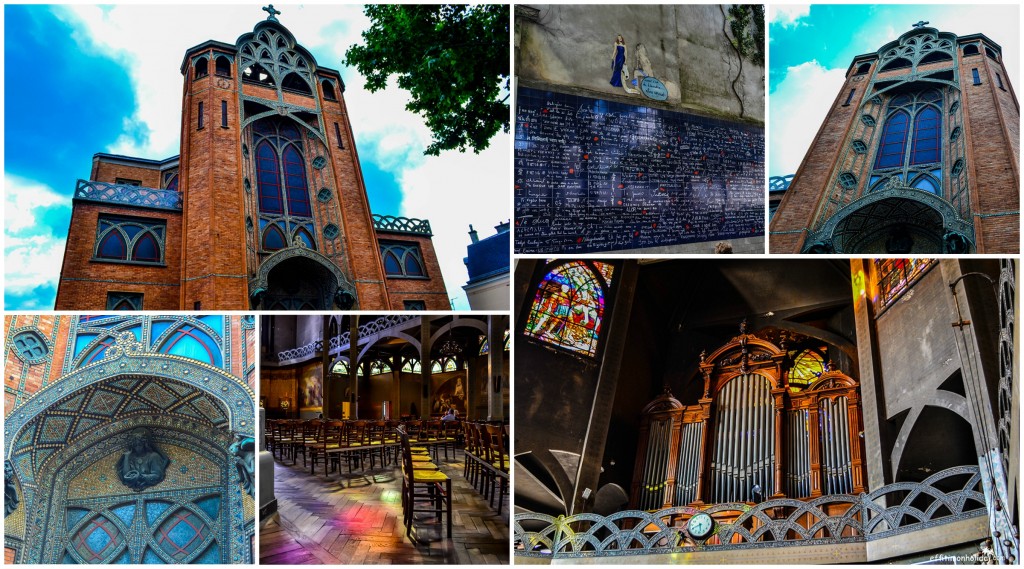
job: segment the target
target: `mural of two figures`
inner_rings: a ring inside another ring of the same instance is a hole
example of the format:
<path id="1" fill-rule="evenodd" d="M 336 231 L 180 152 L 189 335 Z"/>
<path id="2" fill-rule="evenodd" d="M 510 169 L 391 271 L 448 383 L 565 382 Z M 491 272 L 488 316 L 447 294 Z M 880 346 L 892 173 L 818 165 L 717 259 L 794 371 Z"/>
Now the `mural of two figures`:
<path id="1" fill-rule="evenodd" d="M 612 59 L 612 76 L 610 80 L 611 86 L 622 87 L 625 92 L 631 94 L 638 94 L 643 92 L 647 97 L 658 100 L 663 100 L 668 96 L 663 84 L 655 78 L 655 74 L 645 45 L 641 43 L 635 44 L 632 78 L 627 64 L 628 56 L 628 50 L 623 35 L 617 35 L 613 48 Z"/>

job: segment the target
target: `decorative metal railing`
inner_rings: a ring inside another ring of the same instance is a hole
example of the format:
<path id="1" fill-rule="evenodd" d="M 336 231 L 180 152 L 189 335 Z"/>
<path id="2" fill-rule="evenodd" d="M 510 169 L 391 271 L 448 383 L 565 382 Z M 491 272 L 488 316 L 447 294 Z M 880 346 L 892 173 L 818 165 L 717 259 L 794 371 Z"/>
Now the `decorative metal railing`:
<path id="1" fill-rule="evenodd" d="M 786 498 L 769 500 L 752 506 L 741 503 L 717 504 L 704 510 L 690 507 L 675 507 L 654 512 L 631 510 L 607 516 L 588 514 L 555 517 L 533 513 L 515 514 L 515 554 L 522 557 L 581 558 L 617 555 L 639 555 L 807 545 L 824 545 L 869 541 L 987 514 L 978 466 L 971 465 L 951 468 L 935 474 L 920 483 L 893 483 L 868 494 L 853 495 L 829 495 L 806 501 Z M 695 540 L 687 534 L 684 521 L 701 510 L 719 519 L 735 517 L 733 522 L 718 524 L 713 534 L 703 540 Z M 530 532 L 523 526 L 541 529 Z"/>
<path id="2" fill-rule="evenodd" d="M 359 327 L 359 337 L 363 338 L 389 329 L 419 317 L 418 315 L 388 315 L 376 319 Z M 313 356 L 323 349 L 323 343 L 320 339 L 303 346 L 279 352 L 278 357 L 279 362 L 285 362 L 305 359 Z M 334 352 L 349 344 L 350 332 L 344 332 L 338 336 L 331 338 L 328 344 L 329 352 Z"/>
<path id="3" fill-rule="evenodd" d="M 91 201 L 108 203 L 113 202 L 140 207 L 178 211 L 182 211 L 182 195 L 177 191 L 136 186 L 125 184 L 116 184 L 78 179 L 74 196 L 75 200 Z"/>
<path id="4" fill-rule="evenodd" d="M 429 221 L 422 219 L 373 214 L 373 222 L 375 230 L 380 231 L 417 234 L 431 236 L 432 232 Z"/>

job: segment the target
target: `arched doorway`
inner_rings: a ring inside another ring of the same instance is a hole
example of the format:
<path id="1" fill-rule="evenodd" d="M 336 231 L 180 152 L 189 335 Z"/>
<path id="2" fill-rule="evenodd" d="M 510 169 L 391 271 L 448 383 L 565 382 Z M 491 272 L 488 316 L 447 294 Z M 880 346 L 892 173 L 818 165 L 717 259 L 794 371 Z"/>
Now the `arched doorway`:
<path id="1" fill-rule="evenodd" d="M 351 309 L 356 307 L 357 301 L 354 287 L 348 281 L 340 269 L 320 253 L 300 247 L 293 247 L 276 252 L 262 263 L 256 277 L 250 281 L 250 300 L 253 309 L 272 310 L 326 310 L 334 308 Z"/>
<path id="2" fill-rule="evenodd" d="M 147 352 L 132 332 L 123 332 L 99 361 L 75 370 L 35 394 L 30 402 L 12 411 L 5 422 L 6 457 L 20 494 L 16 510 L 5 519 L 6 538 L 18 540 L 18 563 L 251 563 L 255 510 L 252 470 L 243 466 L 253 447 L 254 404 L 252 391 L 240 379 L 218 368 L 179 356 Z"/>

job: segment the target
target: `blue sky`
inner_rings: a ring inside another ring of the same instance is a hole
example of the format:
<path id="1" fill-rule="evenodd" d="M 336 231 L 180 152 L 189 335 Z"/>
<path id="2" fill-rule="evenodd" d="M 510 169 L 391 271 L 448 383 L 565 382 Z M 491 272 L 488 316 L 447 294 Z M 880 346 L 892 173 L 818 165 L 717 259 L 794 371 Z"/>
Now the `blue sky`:
<path id="1" fill-rule="evenodd" d="M 1005 66 L 1011 83 L 1019 97 L 1019 7 L 1015 5 L 977 6 L 923 4 L 919 5 L 886 5 L 824 4 L 820 5 L 782 5 L 769 7 L 769 176 L 794 174 L 842 85 L 847 68 L 854 56 L 872 52 L 910 30 L 920 19 L 929 22 L 928 26 L 962 35 L 983 33 L 1002 47 Z"/>
<path id="2" fill-rule="evenodd" d="M 4 10 L 4 53 L 5 310 L 45 310 L 53 307 L 76 179 L 89 177 L 93 153 L 108 152 L 161 160 L 179 154 L 180 103 L 182 83 L 179 67 L 186 48 L 210 39 L 231 43 L 267 16 L 258 6 L 87 6 L 5 5 Z M 482 154 L 448 152 L 439 157 L 422 156 L 431 136 L 420 117 L 405 110 L 408 94 L 394 86 L 372 95 L 363 89 L 363 78 L 340 63 L 347 46 L 361 41 L 360 31 L 369 25 L 360 6 L 284 6 L 278 18 L 315 57 L 320 65 L 340 70 L 346 85 L 345 96 L 373 212 L 430 219 L 445 282 L 456 309 L 469 309 L 462 287 L 468 278 L 463 261 L 469 241 L 468 225 L 472 223 L 484 237 L 493 233 L 493 226 L 509 218 L 509 135 L 499 134 Z"/>

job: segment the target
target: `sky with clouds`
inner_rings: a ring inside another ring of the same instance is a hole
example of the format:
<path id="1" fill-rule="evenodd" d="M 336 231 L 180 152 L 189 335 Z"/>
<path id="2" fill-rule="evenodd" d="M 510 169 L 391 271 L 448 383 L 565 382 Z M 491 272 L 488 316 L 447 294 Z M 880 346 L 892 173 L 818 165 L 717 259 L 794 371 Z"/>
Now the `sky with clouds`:
<path id="1" fill-rule="evenodd" d="M 179 154 L 182 80 L 179 70 L 186 49 L 210 39 L 231 43 L 267 16 L 258 5 L 207 6 L 133 5 L 93 6 L 4 5 L 4 48 L 5 308 L 9 310 L 52 310 L 63 254 L 76 179 L 89 177 L 93 153 L 106 152 L 162 160 Z M 278 6 L 284 13 L 277 17 L 314 56 L 319 65 L 339 70 L 346 85 L 345 97 L 373 213 L 429 218 L 444 279 L 455 309 L 469 309 L 463 287 L 468 277 L 463 261 L 469 241 L 468 226 L 472 223 L 482 238 L 494 234 L 494 226 L 509 219 L 510 136 L 500 132 L 481 154 L 450 152 L 431 158 L 422 153 L 432 138 L 421 117 L 404 109 L 409 95 L 393 84 L 384 92 L 369 93 L 357 71 L 340 65 L 347 47 L 361 41 L 360 32 L 370 25 L 360 6 Z M 32 78 L 30 90 L 19 78 Z"/>
<path id="2" fill-rule="evenodd" d="M 910 30 L 913 24 L 921 20 L 929 22 L 927 26 L 961 35 L 982 33 L 1002 47 L 1004 65 L 1015 92 L 1019 92 L 1020 14 L 1018 5 L 967 6 L 963 5 L 879 5 L 830 4 L 826 5 L 791 5 L 769 6 L 769 159 L 768 172 L 771 177 L 795 173 L 843 84 L 846 70 L 855 56 L 872 52 Z"/>

